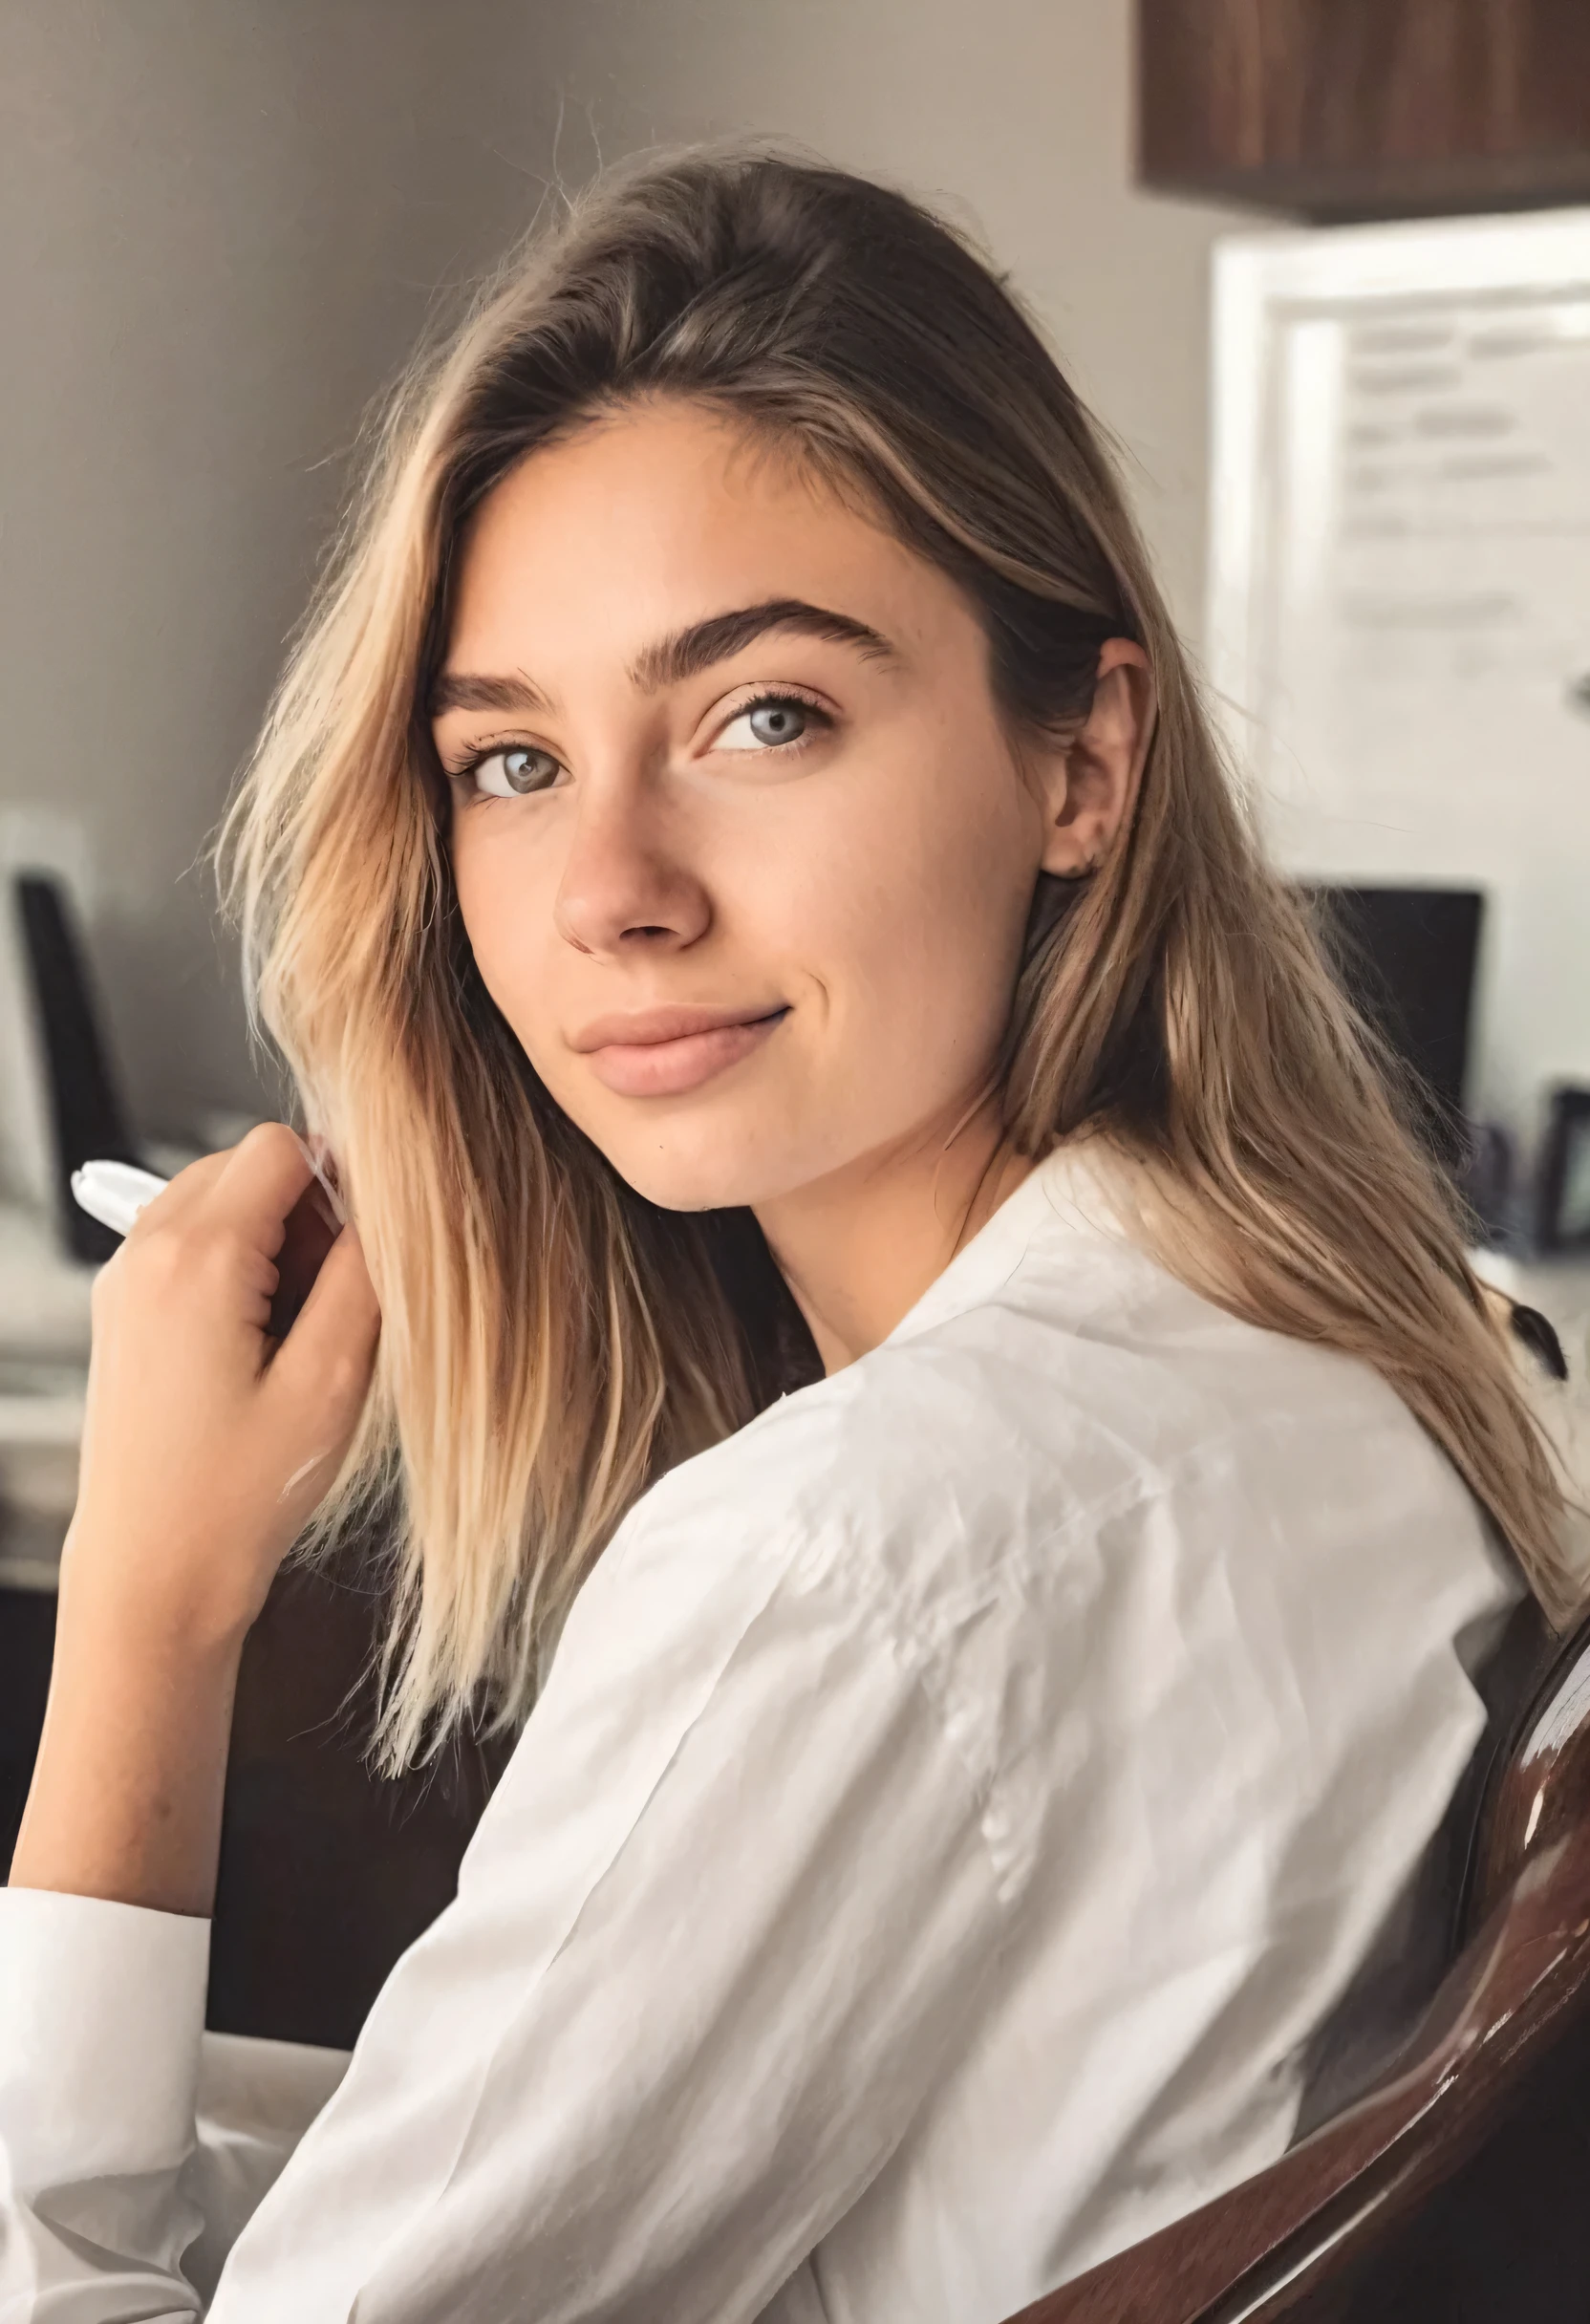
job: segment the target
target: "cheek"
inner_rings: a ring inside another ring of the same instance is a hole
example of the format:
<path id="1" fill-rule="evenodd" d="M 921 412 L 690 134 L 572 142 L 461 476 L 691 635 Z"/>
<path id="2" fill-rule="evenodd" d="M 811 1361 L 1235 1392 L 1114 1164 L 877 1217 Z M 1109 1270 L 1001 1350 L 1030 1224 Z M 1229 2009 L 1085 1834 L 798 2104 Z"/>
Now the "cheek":
<path id="1" fill-rule="evenodd" d="M 806 890 L 803 906 L 815 963 L 826 958 L 834 964 L 835 1002 L 860 1021 L 846 1027 L 851 1043 L 880 1053 L 884 1065 L 925 1069 L 940 1084 L 981 1072 L 1004 1031 L 1036 872 L 1035 836 L 1015 789 L 1015 776 L 989 751 L 971 749 L 962 758 L 920 756 L 883 810 L 852 827 Z"/>
<path id="2" fill-rule="evenodd" d="M 512 838 L 455 827 L 452 847 L 454 883 L 466 936 L 485 987 L 531 1058 L 548 1045 L 544 1036 L 555 1018 L 553 922 L 554 893 L 537 850 L 514 846 Z"/>

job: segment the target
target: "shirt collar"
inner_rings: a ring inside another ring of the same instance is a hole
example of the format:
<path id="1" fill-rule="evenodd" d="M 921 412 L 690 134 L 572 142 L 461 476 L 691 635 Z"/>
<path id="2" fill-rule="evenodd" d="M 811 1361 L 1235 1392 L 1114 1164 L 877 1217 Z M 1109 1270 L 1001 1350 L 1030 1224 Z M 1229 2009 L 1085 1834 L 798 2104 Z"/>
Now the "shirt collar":
<path id="1" fill-rule="evenodd" d="M 1017 1272 L 1034 1240 L 1061 1235 L 1082 1237 L 1094 1246 L 1121 1238 L 1119 1194 L 1110 1187 L 1120 1169 L 1101 1140 L 1091 1139 L 1061 1145 L 1040 1161 L 971 1239 L 964 1244 L 881 1344 L 886 1346 L 913 1338 L 988 1301 Z"/>

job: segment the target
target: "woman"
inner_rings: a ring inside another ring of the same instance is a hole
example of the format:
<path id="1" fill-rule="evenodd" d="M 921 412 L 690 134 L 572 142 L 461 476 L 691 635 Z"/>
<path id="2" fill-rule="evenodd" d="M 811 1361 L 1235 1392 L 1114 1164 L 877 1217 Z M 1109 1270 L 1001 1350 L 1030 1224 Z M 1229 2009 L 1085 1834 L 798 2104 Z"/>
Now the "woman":
<path id="1" fill-rule="evenodd" d="M 311 1165 L 281 1129 L 184 1173 L 101 1277 L 81 1496 L 64 1566 L 51 1712 L 6 1912 L 9 2316 L 161 2318 L 196 2313 L 255 2184 L 194 2116 L 227 1707 L 241 1641 L 290 1543 L 380 1497 L 401 1510 L 381 1750 L 401 1765 L 478 1711 L 525 1728 L 445 1915 L 396 1969 L 344 2077 L 226 2258 L 210 2313 L 226 2323 L 558 2318 L 992 2319 L 1272 2160 L 1316 2098 L 1320 2056 L 1419 1880 L 1485 1718 L 1472 1677 L 1523 1588 L 1564 1609 L 1556 1490 L 1441 1196 L 1226 786 L 1195 690 L 1095 432 L 1010 294 L 949 231 L 899 196 L 825 169 L 758 156 L 687 157 L 606 186 L 506 274 L 389 420 L 363 506 L 285 680 L 231 828 L 232 872 L 260 1001 L 357 1216 L 279 1349 L 265 1334 L 283 1226 Z M 263 2053 L 243 2061 L 285 2151 L 335 2074 Z"/>

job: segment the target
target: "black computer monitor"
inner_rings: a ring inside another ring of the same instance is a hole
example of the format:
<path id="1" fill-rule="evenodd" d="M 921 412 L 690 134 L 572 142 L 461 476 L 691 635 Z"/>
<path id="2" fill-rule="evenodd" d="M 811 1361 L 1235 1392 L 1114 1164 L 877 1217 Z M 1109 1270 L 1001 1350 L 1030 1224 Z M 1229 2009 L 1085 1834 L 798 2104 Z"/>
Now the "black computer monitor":
<path id="1" fill-rule="evenodd" d="M 65 889 L 51 874 L 26 872 L 14 877 L 14 902 L 38 1033 L 53 1140 L 57 1217 L 68 1248 L 78 1258 L 96 1262 L 113 1254 L 120 1238 L 78 1209 L 71 1194 L 71 1173 L 84 1162 L 96 1158 L 138 1161 L 108 1044 L 101 1026 L 86 956 Z"/>
<path id="2" fill-rule="evenodd" d="M 1479 890 L 1437 887 L 1399 888 L 1306 882 L 1306 893 L 1317 902 L 1331 960 L 1350 997 L 1413 1077 L 1415 1102 L 1436 1146 L 1451 1158 L 1461 1150 L 1469 1087 L 1471 1026 L 1485 898 Z"/>

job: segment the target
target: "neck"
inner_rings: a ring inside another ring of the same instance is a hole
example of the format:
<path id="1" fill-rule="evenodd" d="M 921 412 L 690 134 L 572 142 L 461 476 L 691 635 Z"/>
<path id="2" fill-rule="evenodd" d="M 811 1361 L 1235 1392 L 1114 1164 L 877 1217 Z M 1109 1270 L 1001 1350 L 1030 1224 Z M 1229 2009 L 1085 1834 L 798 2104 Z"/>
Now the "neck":
<path id="1" fill-rule="evenodd" d="M 839 1369 L 880 1345 L 969 1238 L 1030 1173 L 1032 1162 L 1006 1148 L 992 1101 L 952 1136 L 953 1121 L 938 1123 L 755 1211 L 771 1251 L 808 1325 L 827 1374 Z"/>

